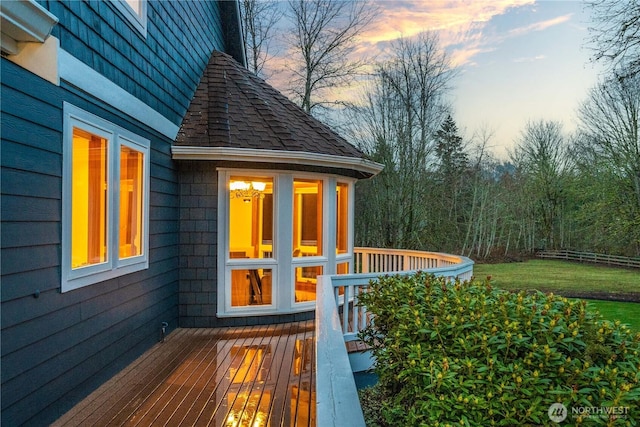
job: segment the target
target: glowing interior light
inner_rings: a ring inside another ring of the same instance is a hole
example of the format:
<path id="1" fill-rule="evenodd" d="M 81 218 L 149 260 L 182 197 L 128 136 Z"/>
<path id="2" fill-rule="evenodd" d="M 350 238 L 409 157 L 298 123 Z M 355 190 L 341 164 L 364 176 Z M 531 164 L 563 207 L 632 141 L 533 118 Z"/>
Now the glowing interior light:
<path id="1" fill-rule="evenodd" d="M 251 184 L 247 182 L 241 181 L 232 181 L 230 184 L 230 188 L 232 191 L 236 191 L 249 190 L 251 186 Z"/>
<path id="2" fill-rule="evenodd" d="M 262 182 L 254 181 L 252 183 L 251 181 L 251 186 L 256 190 L 260 192 L 264 191 L 266 187 L 266 183 Z"/>

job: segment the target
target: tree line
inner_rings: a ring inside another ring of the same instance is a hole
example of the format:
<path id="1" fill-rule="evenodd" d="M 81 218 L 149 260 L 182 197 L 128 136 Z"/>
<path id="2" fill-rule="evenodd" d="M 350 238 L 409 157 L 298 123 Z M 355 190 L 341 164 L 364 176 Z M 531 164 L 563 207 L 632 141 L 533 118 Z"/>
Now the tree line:
<path id="1" fill-rule="evenodd" d="M 577 131 L 567 135 L 558 121 L 540 120 L 526 123 L 507 161 L 497 161 L 487 150 L 492 135 L 485 130 L 475 135 L 473 141 L 464 141 L 445 103 L 446 82 L 451 76 L 433 37 L 424 36 L 417 40 L 400 42 L 396 50 L 398 58 L 382 65 L 376 74 L 375 89 L 370 91 L 364 106 L 355 109 L 353 138 L 372 159 L 386 166 L 376 179 L 358 182 L 356 198 L 356 239 L 358 245 L 447 251 L 477 258 L 534 252 L 541 249 L 570 249 L 636 256 L 640 254 L 640 75 L 605 79 L 589 92 L 579 110 Z"/>
<path id="2" fill-rule="evenodd" d="M 456 71 L 433 33 L 426 32 L 417 37 L 396 40 L 391 57 L 369 62 L 365 88 L 358 102 L 337 105 L 325 97 L 327 88 L 347 84 L 360 76 L 364 61 L 349 59 L 360 34 L 372 20 L 376 10 L 370 3 L 329 0 L 291 0 L 282 7 L 282 3 L 245 0 L 243 6 L 251 70 L 260 74 L 268 57 L 266 46 L 279 19 L 288 19 L 287 44 L 292 61 L 288 65 L 291 97 L 308 112 L 318 116 L 329 107 L 340 109 L 339 120 L 330 123 L 375 161 L 386 166 L 374 179 L 358 182 L 356 189 L 355 245 L 444 251 L 479 258 L 533 252 L 540 249 L 571 249 L 634 256 L 640 256 L 640 66 L 637 55 L 640 48 L 640 2 L 590 1 L 596 26 L 590 31 L 595 61 L 607 61 L 609 67 L 599 83 L 587 93 L 579 110 L 576 132 L 567 133 L 560 122 L 544 119 L 526 122 L 507 160 L 498 161 L 489 150 L 493 138 L 490 129 L 479 129 L 469 141 L 461 136 L 448 99 Z"/>

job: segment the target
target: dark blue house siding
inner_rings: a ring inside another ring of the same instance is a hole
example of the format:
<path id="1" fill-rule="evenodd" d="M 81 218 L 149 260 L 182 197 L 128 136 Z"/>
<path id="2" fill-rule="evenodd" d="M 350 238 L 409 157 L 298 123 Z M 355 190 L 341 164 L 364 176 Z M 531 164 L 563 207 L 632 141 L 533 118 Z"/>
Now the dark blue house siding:
<path id="1" fill-rule="evenodd" d="M 52 35 L 59 38 L 62 48 L 162 114 L 174 123 L 179 125 L 192 97 L 203 70 L 213 49 L 224 50 L 225 44 L 218 1 L 161 1 L 148 3 L 148 21 L 146 38 L 127 21 L 109 0 L 98 1 L 71 1 L 67 2 L 39 1 L 61 20 L 53 29 Z"/>
<path id="2" fill-rule="evenodd" d="M 124 118 L 95 106 L 95 101 L 74 93 L 72 88 L 55 87 L 28 73 L 6 60 L 2 60 L 2 218 L 2 364 L 2 425 L 43 424 L 52 421 L 83 396 L 159 340 L 161 322 L 166 321 L 174 328 L 178 323 L 178 189 L 176 172 L 169 167 L 172 163 L 169 154 L 170 141 L 149 129 L 128 125 L 129 129 L 151 140 L 150 221 L 149 269 L 66 293 L 60 294 L 62 145 L 62 99 L 66 100 L 115 123 L 125 123 Z M 34 135 L 20 130 L 33 129 Z M 41 101 L 46 92 L 48 101 Z M 47 136 L 45 140 L 33 135 Z"/>
<path id="3" fill-rule="evenodd" d="M 180 293 L 179 301 L 180 327 L 216 327 L 217 289 L 217 174 L 215 163 L 207 161 L 181 161 L 179 166 L 180 174 Z"/>
<path id="4" fill-rule="evenodd" d="M 161 322 L 169 322 L 171 328 L 178 326 L 179 312 L 180 248 L 180 190 L 177 166 L 170 155 L 171 139 L 119 111 L 117 105 L 110 105 L 64 82 L 56 87 L 2 57 L 0 183 L 2 232 L 0 236 L 1 260 L 1 425 L 47 425 L 160 339 Z M 63 101 L 65 101 L 151 140 L 149 251 L 149 269 L 64 293 L 60 293 L 62 221 Z M 110 2 L 71 2 L 38 1 L 61 20 L 52 34 L 60 39 L 61 47 L 178 125 L 187 108 L 212 49 L 225 49 L 219 6 L 216 2 L 149 2 L 147 37 L 143 37 L 126 22 Z"/>

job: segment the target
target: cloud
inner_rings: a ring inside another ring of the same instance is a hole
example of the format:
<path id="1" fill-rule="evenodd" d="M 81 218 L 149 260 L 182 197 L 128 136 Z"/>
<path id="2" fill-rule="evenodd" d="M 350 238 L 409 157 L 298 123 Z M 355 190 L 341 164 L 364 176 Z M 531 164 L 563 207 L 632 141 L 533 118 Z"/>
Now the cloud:
<path id="1" fill-rule="evenodd" d="M 532 62 L 545 59 L 547 57 L 544 55 L 537 55 L 534 57 L 523 57 L 514 59 L 513 62 L 518 63 Z"/>
<path id="2" fill-rule="evenodd" d="M 535 0 L 502 0 L 489 2 L 473 0 L 456 1 L 452 0 L 408 0 L 404 1 L 390 0 L 379 0 L 375 3 L 379 9 L 378 19 L 372 23 L 370 30 L 362 38 L 363 42 L 372 45 L 386 44 L 401 37 L 410 38 L 424 31 L 434 31 L 440 34 L 441 43 L 446 47 L 466 42 L 472 42 L 481 38 L 481 33 L 484 26 L 496 16 L 506 13 L 509 9 L 533 4 Z"/>
<path id="3" fill-rule="evenodd" d="M 485 23 L 489 21 L 495 16 L 505 13 L 508 9 L 534 3 L 534 0 L 505 0 L 488 2 L 473 0 L 456 1 L 446 0 L 410 0 L 404 1 L 382 0 L 375 3 L 380 9 L 379 14 L 380 18 L 374 23 L 367 37 L 373 42 L 390 41 L 400 36 L 411 37 L 425 30 L 448 32 L 454 34 L 464 31 L 471 25 L 475 23 Z"/>
<path id="4" fill-rule="evenodd" d="M 553 26 L 561 24 L 570 20 L 573 14 L 568 14 L 547 20 L 534 23 L 526 26 L 513 29 L 509 31 L 508 36 L 511 37 L 520 36 L 531 32 L 538 31 L 542 31 Z"/>
<path id="5" fill-rule="evenodd" d="M 452 0 L 404 0 L 379 0 L 375 3 L 379 9 L 379 18 L 372 23 L 371 28 L 361 37 L 362 43 L 358 50 L 359 55 L 373 54 L 383 51 L 399 38 L 410 38 L 426 30 L 437 32 L 442 46 L 450 52 L 453 64 L 457 66 L 466 65 L 474 65 L 474 56 L 496 50 L 496 46 L 510 38 L 517 37 L 536 31 L 541 31 L 553 26 L 569 21 L 573 15 L 569 14 L 519 27 L 500 33 L 488 30 L 490 22 L 496 17 L 502 15 L 515 8 L 535 5 L 535 0 L 502 0 L 489 2 L 473 0 L 456 1 Z"/>

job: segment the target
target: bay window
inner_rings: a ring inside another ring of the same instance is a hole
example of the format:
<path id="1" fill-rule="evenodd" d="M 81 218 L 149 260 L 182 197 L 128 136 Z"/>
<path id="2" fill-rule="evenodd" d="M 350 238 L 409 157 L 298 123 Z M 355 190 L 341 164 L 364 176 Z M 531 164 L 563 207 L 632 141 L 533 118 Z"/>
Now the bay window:
<path id="1" fill-rule="evenodd" d="M 219 169 L 218 194 L 218 316 L 227 316 L 294 312 L 311 310 L 315 307 L 317 276 L 324 274 L 349 274 L 353 250 L 352 235 L 352 202 L 350 196 L 353 186 L 353 180 L 326 175 L 281 171 L 249 171 L 230 169 Z"/>

